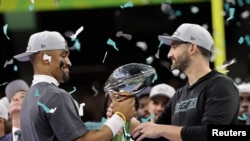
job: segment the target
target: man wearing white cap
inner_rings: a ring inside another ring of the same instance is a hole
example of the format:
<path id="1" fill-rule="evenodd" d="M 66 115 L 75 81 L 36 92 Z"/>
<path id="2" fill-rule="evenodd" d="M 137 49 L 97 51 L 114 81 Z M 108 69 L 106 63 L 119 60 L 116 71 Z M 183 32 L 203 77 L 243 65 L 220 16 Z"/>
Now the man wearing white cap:
<path id="1" fill-rule="evenodd" d="M 152 87 L 149 97 L 150 99 L 150 103 L 152 104 L 151 109 L 154 110 L 150 112 L 154 112 L 151 114 L 154 114 L 154 118 L 152 118 L 151 122 L 154 122 L 163 111 L 166 105 L 174 94 L 175 94 L 175 89 L 171 86 L 167 84 L 164 83 L 158 84 Z"/>
<path id="2" fill-rule="evenodd" d="M 231 78 L 211 69 L 209 61 L 212 53 L 213 39 L 210 33 L 200 25 L 191 23 L 182 23 L 171 36 L 159 36 L 159 40 L 170 47 L 167 57 L 172 61 L 171 69 L 174 70 L 176 69 L 183 73 L 187 76 L 188 81 L 184 87 L 178 89 L 165 108 L 162 114 L 158 118 L 155 123 L 147 122 L 149 123 L 142 123 L 133 130 L 133 137 L 139 141 L 145 138 L 157 138 L 161 137 L 165 139 L 179 141 L 183 140 L 186 141 L 207 141 L 209 133 L 207 125 L 224 125 L 237 124 L 237 120 L 239 109 L 239 94 L 237 88 Z"/>
<path id="3" fill-rule="evenodd" d="M 5 91 L 6 97 L 7 97 L 10 104 L 9 107 L 8 111 L 12 122 L 12 132 L 6 135 L 5 136 L 1 141 L 22 141 L 20 123 L 20 112 L 22 108 L 22 105 L 23 99 L 27 92 L 29 88 L 28 84 L 23 80 L 21 79 L 16 79 L 7 84 Z"/>
<path id="4" fill-rule="evenodd" d="M 250 103 L 250 83 L 243 83 L 239 85 L 238 86 L 239 93 L 240 99 L 240 105 L 238 119 L 239 124 L 245 125 L 246 123 L 248 112 L 247 114 L 248 110 L 249 107 L 248 107 Z"/>
<path id="5" fill-rule="evenodd" d="M 121 102 L 118 102 L 113 95 L 111 96 L 114 106 L 115 114 L 104 124 L 100 130 L 93 130 L 89 131 L 83 123 L 78 113 L 78 110 L 71 95 L 64 90 L 58 87 L 60 83 L 66 83 L 69 79 L 69 70 L 72 65 L 69 56 L 69 50 L 65 39 L 59 32 L 53 31 L 44 31 L 35 33 L 30 36 L 27 49 L 24 53 L 14 56 L 14 58 L 20 61 L 30 61 L 33 67 L 34 72 L 32 84 L 27 94 L 24 99 L 21 114 L 21 128 L 24 141 L 71 141 L 75 140 L 80 141 L 96 141 L 100 140 L 105 141 L 110 141 L 124 125 L 124 122 L 131 119 L 135 115 L 134 102 L 134 98 L 129 98 Z"/>
<path id="6" fill-rule="evenodd" d="M 2 103 L 0 100 L 0 139 L 1 141 L 1 137 L 5 135 L 5 127 L 7 123 L 8 117 L 8 112 L 6 108 Z"/>

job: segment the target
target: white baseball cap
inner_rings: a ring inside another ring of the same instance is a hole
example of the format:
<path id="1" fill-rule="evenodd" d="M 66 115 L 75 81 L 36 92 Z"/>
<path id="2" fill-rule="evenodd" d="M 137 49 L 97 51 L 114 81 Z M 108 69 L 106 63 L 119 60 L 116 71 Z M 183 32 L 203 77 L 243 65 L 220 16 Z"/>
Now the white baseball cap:
<path id="1" fill-rule="evenodd" d="M 161 83 L 163 84 L 159 84 L 152 87 L 149 97 L 150 97 L 150 99 L 156 96 L 164 96 L 170 98 L 174 95 L 176 91 L 175 90 L 172 86 L 168 85 L 169 84 Z"/>
<path id="2" fill-rule="evenodd" d="M 239 91 L 239 93 L 250 93 L 250 83 L 243 83 L 237 86 L 237 87 Z"/>
<path id="3" fill-rule="evenodd" d="M 172 36 L 167 36 L 159 35 L 158 38 L 161 41 L 165 44 L 170 46 L 171 45 L 173 41 L 180 41 L 192 43 L 196 44 L 211 52 L 214 41 L 210 33 L 203 27 L 197 24 L 187 23 L 182 23 L 173 34 Z"/>
<path id="4" fill-rule="evenodd" d="M 6 119 L 4 120 L 8 120 L 8 111 L 6 107 L 4 106 L 2 102 L 0 102 L 0 117 Z"/>
<path id="5" fill-rule="evenodd" d="M 16 92 L 21 91 L 28 91 L 29 87 L 28 85 L 24 80 L 20 79 L 15 79 L 17 80 L 14 80 L 7 84 L 6 88 L 5 89 L 5 93 L 10 103 L 12 97 L 13 97 Z"/>
<path id="6" fill-rule="evenodd" d="M 41 32 L 35 33 L 30 36 L 28 44 L 26 51 L 26 52 L 19 54 L 14 56 L 14 58 L 20 61 L 29 61 L 29 56 L 40 51 L 51 50 L 67 49 L 68 47 L 66 41 L 62 35 L 58 32 L 54 31 L 43 31 Z"/>

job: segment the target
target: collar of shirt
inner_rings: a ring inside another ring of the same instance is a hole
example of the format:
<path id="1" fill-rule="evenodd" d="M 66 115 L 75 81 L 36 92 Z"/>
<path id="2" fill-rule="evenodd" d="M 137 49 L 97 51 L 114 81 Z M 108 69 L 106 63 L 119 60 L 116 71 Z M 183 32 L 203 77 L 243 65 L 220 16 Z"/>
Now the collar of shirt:
<path id="1" fill-rule="evenodd" d="M 13 141 L 16 141 L 17 139 L 17 135 L 16 137 L 15 133 L 17 130 L 21 130 L 20 129 L 16 127 L 12 127 L 12 133 Z"/>
<path id="2" fill-rule="evenodd" d="M 32 85 L 34 85 L 41 82 L 46 82 L 56 84 L 54 85 L 59 86 L 59 82 L 53 77 L 48 75 L 34 75 L 33 78 Z"/>

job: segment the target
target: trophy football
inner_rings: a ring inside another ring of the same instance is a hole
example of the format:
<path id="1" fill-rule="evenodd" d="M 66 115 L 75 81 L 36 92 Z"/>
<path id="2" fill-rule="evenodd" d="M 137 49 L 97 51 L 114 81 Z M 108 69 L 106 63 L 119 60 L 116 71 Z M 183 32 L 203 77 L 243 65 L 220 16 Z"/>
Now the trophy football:
<path id="1" fill-rule="evenodd" d="M 117 99 L 121 98 L 134 96 L 149 86 L 154 79 L 156 75 L 156 71 L 152 66 L 140 63 L 130 63 L 121 66 L 115 69 L 106 81 L 104 85 L 104 91 L 109 94 L 109 93 L 114 94 L 117 92 L 129 92 L 132 94 L 130 95 L 120 95 L 116 96 Z M 126 122 L 124 127 L 123 130 L 123 136 L 124 134 L 123 140 L 127 141 L 130 141 L 130 125 L 129 121 L 127 122 Z M 122 139 L 115 136 L 114 140 L 117 141 Z"/>

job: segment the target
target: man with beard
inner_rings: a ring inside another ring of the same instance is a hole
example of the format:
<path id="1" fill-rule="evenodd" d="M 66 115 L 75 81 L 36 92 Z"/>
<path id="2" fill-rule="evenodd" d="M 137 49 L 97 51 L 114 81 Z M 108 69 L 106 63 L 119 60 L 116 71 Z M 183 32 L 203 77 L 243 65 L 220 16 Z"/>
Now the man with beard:
<path id="1" fill-rule="evenodd" d="M 163 112 L 156 121 L 155 123 L 142 123 L 133 130 L 133 138 L 136 138 L 136 141 L 140 141 L 146 138 L 158 138 L 155 140 L 194 141 L 208 141 L 208 125 L 224 125 L 237 124 L 237 120 L 239 109 L 239 94 L 237 88 L 232 80 L 228 77 L 210 68 L 209 64 L 212 48 L 214 42 L 210 33 L 204 28 L 199 25 L 190 23 L 184 23 L 179 26 L 172 36 L 159 36 L 159 40 L 165 44 L 171 46 L 171 47 L 168 53 L 168 57 L 172 62 L 171 70 L 177 69 L 186 74 L 188 81 L 185 86 L 177 90 L 175 94 L 166 106 Z"/>
<path id="2" fill-rule="evenodd" d="M 43 31 L 31 35 L 29 39 L 27 50 L 23 53 L 13 57 L 20 61 L 30 61 L 33 67 L 34 72 L 32 84 L 23 101 L 23 106 L 21 112 L 21 128 L 24 141 L 91 141 L 95 141 L 99 140 L 106 141 L 110 141 L 123 126 L 125 121 L 130 119 L 135 115 L 134 102 L 134 98 L 129 98 L 123 101 L 117 100 L 113 94 L 110 95 L 114 105 L 114 110 L 115 114 L 104 124 L 100 130 L 95 130 L 89 131 L 83 123 L 78 113 L 78 110 L 71 95 L 64 90 L 58 87 L 59 83 L 63 83 L 69 81 L 69 70 L 72 64 L 69 58 L 69 50 L 65 39 L 59 32 L 53 31 Z M 131 93 L 120 92 L 119 94 L 127 95 Z"/>

